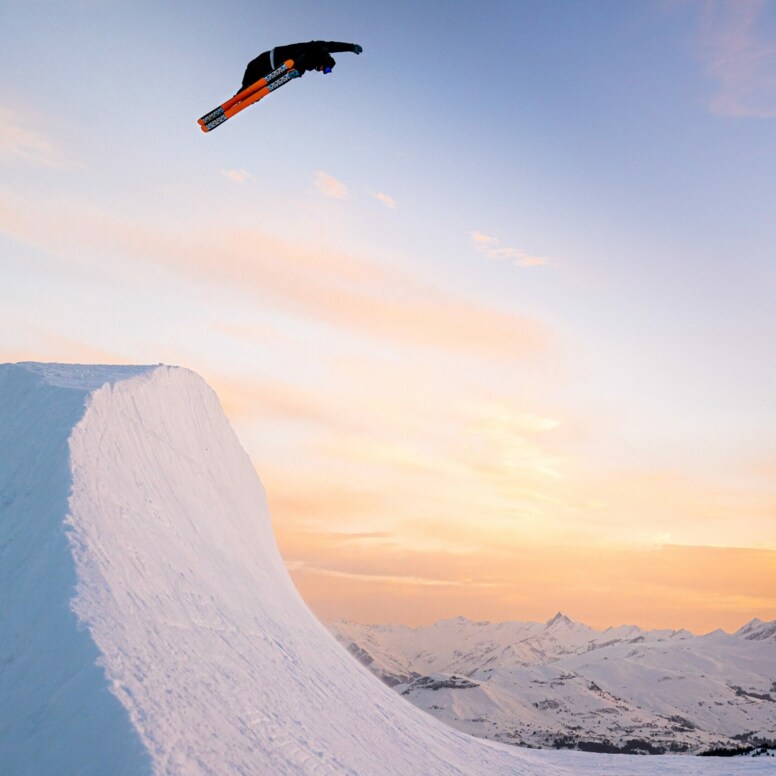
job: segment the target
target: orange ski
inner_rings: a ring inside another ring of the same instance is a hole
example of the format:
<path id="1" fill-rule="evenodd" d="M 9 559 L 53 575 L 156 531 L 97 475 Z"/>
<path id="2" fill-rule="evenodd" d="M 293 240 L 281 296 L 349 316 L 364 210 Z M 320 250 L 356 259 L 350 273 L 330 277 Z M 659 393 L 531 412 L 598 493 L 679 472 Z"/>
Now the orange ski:
<path id="1" fill-rule="evenodd" d="M 198 120 L 202 130 L 206 132 L 213 129 L 245 108 L 253 104 L 290 80 L 299 76 L 299 72 L 293 69 L 294 60 L 287 60 L 280 66 L 263 78 L 238 93 Z"/>

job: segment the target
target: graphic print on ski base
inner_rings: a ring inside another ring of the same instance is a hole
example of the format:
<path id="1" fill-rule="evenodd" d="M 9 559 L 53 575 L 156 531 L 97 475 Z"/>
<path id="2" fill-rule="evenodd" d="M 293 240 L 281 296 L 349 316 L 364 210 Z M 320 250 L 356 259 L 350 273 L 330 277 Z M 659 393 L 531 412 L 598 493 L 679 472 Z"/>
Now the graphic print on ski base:
<path id="1" fill-rule="evenodd" d="M 293 68 L 294 60 L 288 60 L 280 66 L 263 78 L 251 85 L 203 116 L 198 121 L 203 132 L 209 132 L 246 108 L 262 99 L 276 89 L 300 75 L 298 71 Z"/>

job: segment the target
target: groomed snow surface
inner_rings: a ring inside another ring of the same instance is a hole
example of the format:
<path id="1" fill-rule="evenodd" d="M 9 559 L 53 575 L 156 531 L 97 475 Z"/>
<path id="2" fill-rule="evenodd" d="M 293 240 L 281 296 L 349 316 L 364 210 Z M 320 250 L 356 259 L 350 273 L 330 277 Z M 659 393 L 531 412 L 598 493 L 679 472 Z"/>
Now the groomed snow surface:
<path id="1" fill-rule="evenodd" d="M 774 772 L 768 760 L 610 755 L 528 750 L 475 739 L 445 726 L 403 700 L 350 657 L 306 608 L 290 581 L 274 541 L 262 485 L 209 387 L 193 372 L 171 367 L 94 367 L 30 364 L 0 365 L 0 772 L 4 774 L 196 774 L 414 776 L 496 774 L 717 774 Z"/>

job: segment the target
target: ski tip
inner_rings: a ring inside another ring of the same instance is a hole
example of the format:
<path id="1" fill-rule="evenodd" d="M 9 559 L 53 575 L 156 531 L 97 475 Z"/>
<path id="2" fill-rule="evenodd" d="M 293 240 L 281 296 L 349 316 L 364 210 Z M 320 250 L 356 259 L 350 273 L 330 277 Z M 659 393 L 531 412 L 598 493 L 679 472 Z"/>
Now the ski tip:
<path id="1" fill-rule="evenodd" d="M 223 106 L 219 106 L 219 107 L 198 119 L 199 124 L 203 125 L 207 125 L 220 116 L 224 114 L 225 110 Z"/>
<path id="2" fill-rule="evenodd" d="M 200 124 L 200 128 L 201 128 L 203 132 L 207 132 L 211 131 L 218 126 L 225 122 L 229 117 L 229 113 L 223 113 L 214 119 L 204 124 Z"/>

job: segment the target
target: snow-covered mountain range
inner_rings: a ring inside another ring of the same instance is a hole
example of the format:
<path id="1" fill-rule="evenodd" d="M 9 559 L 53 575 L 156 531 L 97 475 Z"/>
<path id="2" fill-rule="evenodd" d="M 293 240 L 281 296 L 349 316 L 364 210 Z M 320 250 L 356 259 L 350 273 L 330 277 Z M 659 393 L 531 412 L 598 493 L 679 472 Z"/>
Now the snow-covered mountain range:
<path id="1" fill-rule="evenodd" d="M 292 585 L 274 541 L 263 487 L 212 391 L 198 376 L 184 369 L 165 367 L 90 367 L 43 364 L 0 365 L 0 773 L 11 776 L 78 775 L 369 776 L 477 776 L 659 774 L 771 773 L 767 761 L 669 757 L 653 758 L 530 750 L 474 738 L 441 723 L 414 707 L 356 663 L 307 609 Z"/>
<path id="2" fill-rule="evenodd" d="M 632 625 L 598 631 L 558 613 L 547 622 L 474 622 L 462 617 L 419 628 L 389 625 L 363 625 L 341 620 L 330 627 L 335 636 L 355 657 L 403 697 L 453 727 L 484 738 L 541 747 L 580 747 L 596 750 L 653 752 L 698 752 L 776 738 L 776 622 L 765 623 L 755 619 L 733 634 L 718 631 L 699 637 L 685 630 L 646 630 Z"/>

